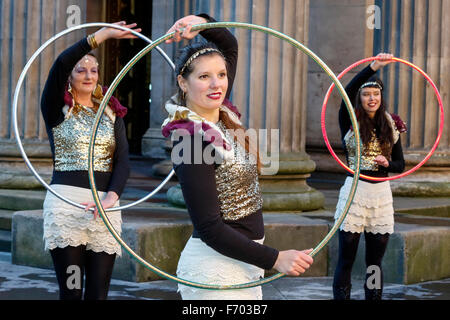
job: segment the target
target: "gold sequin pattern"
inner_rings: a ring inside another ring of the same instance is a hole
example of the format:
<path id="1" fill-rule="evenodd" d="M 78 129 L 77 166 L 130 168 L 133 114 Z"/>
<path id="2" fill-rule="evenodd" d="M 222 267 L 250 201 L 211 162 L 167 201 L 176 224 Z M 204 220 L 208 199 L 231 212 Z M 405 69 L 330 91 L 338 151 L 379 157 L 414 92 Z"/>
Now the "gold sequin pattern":
<path id="1" fill-rule="evenodd" d="M 218 127 L 221 129 L 228 141 L 233 141 L 232 146 L 234 153 L 234 158 L 224 160 L 216 170 L 215 175 L 221 213 L 224 220 L 238 220 L 253 213 L 262 208 L 262 199 L 258 177 L 256 161 L 254 156 L 247 153 L 242 145 L 234 140 L 231 134 L 227 131 L 223 124 L 219 120 Z"/>
<path id="2" fill-rule="evenodd" d="M 77 104 L 73 108 L 64 121 L 53 129 L 55 152 L 55 171 L 69 171 L 88 170 L 89 143 L 94 122 L 95 114 L 92 109 Z M 111 172 L 113 165 L 113 156 L 115 148 L 114 123 L 105 115 L 103 115 L 98 128 L 95 142 L 94 153 L 94 171 L 105 172 Z"/>
<path id="3" fill-rule="evenodd" d="M 371 140 L 365 145 L 364 145 L 361 156 L 361 165 L 360 170 L 378 171 L 379 167 L 375 160 L 377 156 L 382 154 L 381 145 L 376 137 L 376 133 L 372 132 Z M 348 164 L 350 169 L 355 170 L 356 168 L 356 141 L 353 130 L 349 130 L 345 136 L 344 139 L 348 154 Z M 400 134 L 395 125 L 395 123 L 391 116 L 386 112 L 386 118 L 387 118 L 392 129 L 394 143 L 398 142 L 399 134 Z"/>
<path id="4" fill-rule="evenodd" d="M 372 136 L 370 142 L 364 145 L 362 152 L 361 159 L 361 165 L 360 170 L 378 171 L 379 167 L 375 160 L 377 156 L 382 154 L 381 146 L 374 132 L 372 132 Z M 348 161 L 349 167 L 354 171 L 356 167 L 356 146 L 354 133 L 351 129 L 344 138 L 345 142 L 348 153 Z"/>

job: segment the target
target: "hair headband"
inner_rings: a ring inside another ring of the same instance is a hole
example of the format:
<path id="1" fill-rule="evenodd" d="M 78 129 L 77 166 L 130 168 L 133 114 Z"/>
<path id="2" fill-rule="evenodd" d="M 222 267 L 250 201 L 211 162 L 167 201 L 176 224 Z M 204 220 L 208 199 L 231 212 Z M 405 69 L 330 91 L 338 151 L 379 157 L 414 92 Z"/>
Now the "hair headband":
<path id="1" fill-rule="evenodd" d="M 223 54 L 218 50 L 214 48 L 205 48 L 196 52 L 192 55 L 189 58 L 183 66 L 179 74 L 182 75 L 187 67 L 199 56 L 205 53 L 210 52 L 216 52 L 220 54 L 223 58 Z"/>
<path id="2" fill-rule="evenodd" d="M 369 82 L 367 82 L 363 84 L 360 88 L 360 89 L 371 86 L 374 87 L 376 87 L 380 89 L 381 90 L 383 89 L 381 85 L 377 82 L 373 81 Z"/>

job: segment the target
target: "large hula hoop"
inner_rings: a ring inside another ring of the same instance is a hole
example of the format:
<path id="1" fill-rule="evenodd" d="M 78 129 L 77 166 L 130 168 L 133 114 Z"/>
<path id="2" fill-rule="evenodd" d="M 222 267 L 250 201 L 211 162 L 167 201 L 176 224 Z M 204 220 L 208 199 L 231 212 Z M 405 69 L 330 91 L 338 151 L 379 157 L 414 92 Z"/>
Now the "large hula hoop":
<path id="1" fill-rule="evenodd" d="M 151 44 L 154 42 L 142 34 L 128 28 L 113 24 L 105 23 L 88 23 L 69 28 L 57 34 L 48 40 L 37 50 L 34 53 L 25 66 L 18 80 L 15 91 L 12 108 L 13 127 L 17 144 L 24 160 L 26 164 L 37 180 L 50 192 L 60 199 L 76 207 L 83 209 L 86 207 L 84 206 L 64 197 L 55 191 L 43 180 L 34 168 L 28 158 L 23 147 L 18 128 L 17 119 L 17 114 L 19 95 L 23 82 L 28 71 L 34 61 L 44 49 L 61 37 L 69 33 L 82 29 L 93 27 L 111 27 L 125 31 L 129 31 L 134 35 Z M 128 208 L 138 204 L 148 199 L 158 192 L 171 178 L 174 174 L 173 169 L 166 178 L 161 183 L 158 187 L 146 196 L 136 201 L 123 206 L 106 209 L 107 212 L 112 211 L 116 211 Z M 157 47 L 156 50 L 160 53 L 173 69 L 175 69 L 175 65 L 167 55 L 161 48 Z M 90 208 L 89 211 L 94 211 L 96 208 Z"/>
<path id="2" fill-rule="evenodd" d="M 88 170 L 92 193 L 99 212 L 108 229 L 125 250 L 130 255 L 145 267 L 160 276 L 184 285 L 204 289 L 219 290 L 243 289 L 262 285 L 281 278 L 285 276 L 282 272 L 270 277 L 256 281 L 247 283 L 230 285 L 218 285 L 204 284 L 182 279 L 167 273 L 147 262 L 133 251 L 122 239 L 117 233 L 105 213 L 98 195 L 93 174 L 93 163 L 94 145 L 97 131 L 101 117 L 113 91 L 117 86 L 124 76 L 136 62 L 158 45 L 164 41 L 172 38 L 175 32 L 171 32 L 154 41 L 154 43 L 146 47 L 127 64 L 116 77 L 105 94 L 94 121 L 89 149 L 89 163 Z M 200 24 L 192 26 L 192 31 L 197 31 L 205 29 L 230 27 L 250 29 L 263 32 L 267 34 L 272 35 L 286 41 L 301 50 L 318 63 L 321 67 L 329 76 L 337 86 L 345 102 L 353 124 L 355 129 L 355 137 L 358 142 L 357 151 L 357 168 L 348 199 L 344 207 L 345 213 L 341 215 L 331 230 L 309 255 L 313 257 L 326 245 L 338 229 L 345 218 L 352 202 L 357 186 L 359 174 L 361 148 L 358 126 L 352 105 L 342 85 L 328 66 L 317 56 L 312 51 L 296 40 L 278 31 L 262 26 L 252 24 L 235 22 L 215 22 L 211 23 Z"/>
<path id="3" fill-rule="evenodd" d="M 433 88 L 438 100 L 440 113 L 440 126 L 436 140 L 430 151 L 422 161 L 412 168 L 400 174 L 387 177 L 373 177 L 362 174 L 359 175 L 362 178 L 373 181 L 383 181 L 399 179 L 408 175 L 419 169 L 432 155 L 436 149 L 440 141 L 444 127 L 444 110 L 442 100 L 439 91 L 431 78 L 419 67 L 405 60 L 393 57 L 392 60 L 402 63 L 411 67 L 419 72 L 423 76 L 424 76 Z M 346 165 L 338 158 L 330 144 L 327 134 L 325 124 L 326 108 L 330 95 L 334 88 L 334 84 L 332 84 L 327 91 L 322 107 L 321 120 L 322 133 L 327 147 L 333 157 L 344 169 L 353 174 L 355 172 Z M 369 57 L 356 62 L 348 67 L 336 77 L 340 79 L 349 71 L 357 66 L 367 62 L 381 59 L 378 57 Z"/>

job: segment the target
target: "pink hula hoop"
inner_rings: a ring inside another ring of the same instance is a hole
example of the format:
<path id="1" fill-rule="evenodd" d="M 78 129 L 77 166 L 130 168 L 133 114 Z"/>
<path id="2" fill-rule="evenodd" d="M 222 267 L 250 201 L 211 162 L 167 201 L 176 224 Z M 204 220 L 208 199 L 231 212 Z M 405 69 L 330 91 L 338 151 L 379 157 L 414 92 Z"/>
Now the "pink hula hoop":
<path id="1" fill-rule="evenodd" d="M 435 93 L 439 103 L 440 121 L 439 131 L 435 142 L 427 156 L 419 163 L 411 169 L 400 174 L 388 177 L 372 177 L 360 174 L 360 177 L 372 181 L 383 181 L 399 179 L 412 173 L 421 167 L 432 155 L 438 146 L 444 127 L 444 110 L 442 100 L 439 92 L 436 86 L 430 77 L 421 69 L 408 61 L 393 57 L 392 61 L 400 62 L 409 66 L 418 71 L 431 85 Z M 321 115 L 321 123 L 322 133 L 327 147 L 333 157 L 344 169 L 353 174 L 354 174 L 354 171 L 344 164 L 337 156 L 331 146 L 326 132 L 325 119 L 326 107 L 330 96 L 335 86 L 334 82 L 329 88 L 327 92 L 323 103 Z M 369 57 L 356 62 L 348 67 L 337 76 L 339 80 L 349 71 L 357 66 L 367 62 L 381 59 L 378 57 Z"/>

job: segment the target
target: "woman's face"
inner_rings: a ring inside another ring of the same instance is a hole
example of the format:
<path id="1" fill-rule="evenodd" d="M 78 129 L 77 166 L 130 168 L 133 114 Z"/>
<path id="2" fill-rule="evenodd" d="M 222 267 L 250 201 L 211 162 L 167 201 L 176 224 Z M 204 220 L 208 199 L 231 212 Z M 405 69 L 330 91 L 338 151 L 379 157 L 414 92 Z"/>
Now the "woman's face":
<path id="1" fill-rule="evenodd" d="M 366 87 L 366 88 L 361 89 L 360 96 L 361 105 L 370 118 L 372 118 L 375 116 L 376 112 L 380 107 L 381 105 L 381 89 L 377 88 Z"/>
<path id="2" fill-rule="evenodd" d="M 186 103 L 188 107 L 201 114 L 206 112 L 207 113 L 219 108 L 222 104 L 228 88 L 228 82 L 226 66 L 224 59 L 219 54 L 213 54 L 211 55 L 201 56 L 192 62 L 193 66 L 193 70 L 186 79 L 179 75 L 178 78 L 179 87 L 186 93 Z"/>
<path id="3" fill-rule="evenodd" d="M 97 86 L 98 78 L 98 63 L 96 58 L 90 55 L 86 55 L 78 62 L 72 71 L 69 79 L 72 89 L 75 90 L 76 94 L 79 95 L 91 94 Z"/>

